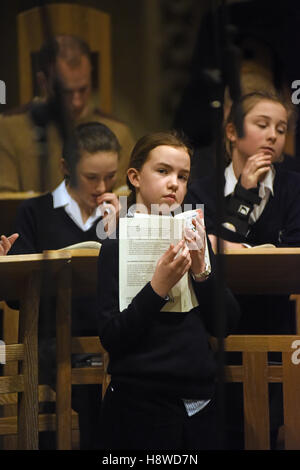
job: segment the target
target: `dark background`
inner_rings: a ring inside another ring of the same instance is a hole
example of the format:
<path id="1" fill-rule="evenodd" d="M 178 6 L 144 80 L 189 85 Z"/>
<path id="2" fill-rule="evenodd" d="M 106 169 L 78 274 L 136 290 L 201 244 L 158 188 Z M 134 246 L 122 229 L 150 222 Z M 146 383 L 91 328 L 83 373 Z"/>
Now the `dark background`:
<path id="1" fill-rule="evenodd" d="M 211 89 L 203 78 L 203 69 L 216 65 L 216 49 L 222 56 L 222 44 L 216 48 L 215 35 L 221 32 L 215 30 L 211 7 L 219 2 L 191 0 L 89 0 L 73 2 L 98 8 L 111 14 L 112 34 L 113 97 L 114 106 L 113 111 L 119 118 L 128 122 L 137 137 L 148 131 L 171 127 L 175 123 L 189 132 L 196 133 L 201 142 L 209 140 L 210 124 L 207 113 Z M 276 79 L 279 83 L 284 78 L 289 87 L 294 80 L 300 79 L 300 2 L 288 0 L 277 2 L 266 0 L 255 1 L 227 2 L 229 21 L 237 27 L 236 40 L 238 44 L 242 35 L 254 35 L 262 41 L 266 42 L 276 57 Z M 20 12 L 40 5 L 44 2 L 29 0 L 6 0 L 1 3 L 0 30 L 1 43 L 0 54 L 0 79 L 6 82 L 6 105 L 1 105 L 1 111 L 17 106 L 19 102 L 18 80 L 17 45 L 17 35 L 16 16 Z M 46 3 L 60 3 L 50 1 Z"/>

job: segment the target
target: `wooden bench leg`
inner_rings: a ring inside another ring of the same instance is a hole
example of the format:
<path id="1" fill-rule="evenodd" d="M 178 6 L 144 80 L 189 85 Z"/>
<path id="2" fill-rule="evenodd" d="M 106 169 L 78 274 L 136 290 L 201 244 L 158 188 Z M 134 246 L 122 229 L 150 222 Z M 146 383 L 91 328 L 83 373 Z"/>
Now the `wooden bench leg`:
<path id="1" fill-rule="evenodd" d="M 20 396 L 18 407 L 18 449 L 38 449 L 38 349 L 37 338 L 40 296 L 41 277 L 40 273 L 36 272 L 31 274 L 24 286 L 24 293 L 20 303 L 20 323 L 19 342 L 24 344 L 24 360 L 22 364 L 21 372 L 24 376 L 24 392 L 19 394 Z"/>
<path id="2" fill-rule="evenodd" d="M 56 411 L 57 433 L 57 450 L 71 450 L 72 446 L 72 432 L 71 399 L 71 384 L 72 380 L 71 373 L 71 300 L 72 296 L 71 287 L 71 264 L 69 263 L 62 271 L 59 277 L 58 284 L 57 306 L 56 319 L 56 343 L 57 365 L 56 394 Z"/>

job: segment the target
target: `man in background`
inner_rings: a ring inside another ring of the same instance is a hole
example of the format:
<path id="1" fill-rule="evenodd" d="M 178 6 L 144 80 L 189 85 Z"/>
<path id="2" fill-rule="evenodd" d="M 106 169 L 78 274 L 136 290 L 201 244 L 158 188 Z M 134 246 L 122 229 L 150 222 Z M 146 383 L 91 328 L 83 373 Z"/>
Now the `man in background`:
<path id="1" fill-rule="evenodd" d="M 41 192 L 53 190 L 60 181 L 61 177 L 60 163 L 64 131 L 71 126 L 90 121 L 98 121 L 109 127 L 116 135 L 122 148 L 120 156 L 119 168 L 116 182 L 115 189 L 125 184 L 125 176 L 131 150 L 134 144 L 134 139 L 127 125 L 110 116 L 105 114 L 98 108 L 93 105 L 91 98 L 91 73 L 92 69 L 89 46 L 77 37 L 66 35 L 59 35 L 43 45 L 39 53 L 39 70 L 37 74 L 37 80 L 41 95 L 19 109 L 6 112 L 0 116 L 0 191 L 28 191 Z"/>

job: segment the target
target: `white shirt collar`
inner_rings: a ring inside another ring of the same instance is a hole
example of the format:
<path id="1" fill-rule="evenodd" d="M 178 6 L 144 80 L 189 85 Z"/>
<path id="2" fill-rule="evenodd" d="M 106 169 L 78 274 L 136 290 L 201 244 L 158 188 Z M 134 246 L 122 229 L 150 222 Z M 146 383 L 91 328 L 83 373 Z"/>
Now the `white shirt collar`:
<path id="1" fill-rule="evenodd" d="M 267 173 L 264 179 L 260 182 L 259 189 L 259 195 L 262 199 L 266 196 L 267 192 L 271 193 L 273 196 L 273 186 L 275 175 L 275 170 L 272 164 L 270 169 Z M 234 173 L 233 166 L 232 162 L 225 168 L 225 184 L 224 193 L 225 197 L 233 193 L 238 180 L 237 179 Z"/>
<path id="2" fill-rule="evenodd" d="M 53 208 L 57 208 L 65 206 L 70 202 L 71 198 L 66 188 L 65 180 L 63 180 L 57 188 L 52 192 L 53 200 Z"/>
<path id="3" fill-rule="evenodd" d="M 66 186 L 65 181 L 61 181 L 63 182 L 52 192 L 53 200 L 53 205 L 54 209 L 61 207 L 64 207 L 65 211 L 81 230 L 85 231 L 89 230 L 97 218 L 98 219 L 102 215 L 101 210 L 98 206 L 84 224 L 83 222 L 80 209 L 78 204 L 70 195 L 67 190 Z"/>

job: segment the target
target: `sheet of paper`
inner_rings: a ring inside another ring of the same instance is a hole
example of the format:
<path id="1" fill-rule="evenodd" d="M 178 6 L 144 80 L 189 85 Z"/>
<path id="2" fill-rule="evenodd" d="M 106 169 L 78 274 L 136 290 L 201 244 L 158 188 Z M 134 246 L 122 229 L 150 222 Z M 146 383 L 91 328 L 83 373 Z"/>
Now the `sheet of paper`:
<path id="1" fill-rule="evenodd" d="M 176 244 L 181 240 L 182 236 L 183 227 L 185 223 L 184 218 L 152 215 L 137 214 L 134 218 L 120 218 L 120 237 L 119 241 L 120 251 L 119 273 L 120 285 L 119 291 L 120 309 L 121 311 L 126 308 L 135 296 L 151 279 L 154 272 L 157 261 L 169 247 L 171 243 Z M 161 311 L 187 312 L 199 304 L 198 303 L 189 275 L 185 274 L 182 278 L 171 290 L 168 294 L 170 299 Z"/>

